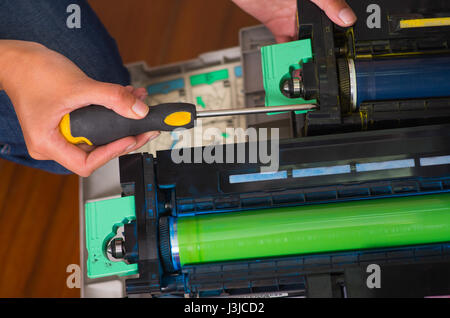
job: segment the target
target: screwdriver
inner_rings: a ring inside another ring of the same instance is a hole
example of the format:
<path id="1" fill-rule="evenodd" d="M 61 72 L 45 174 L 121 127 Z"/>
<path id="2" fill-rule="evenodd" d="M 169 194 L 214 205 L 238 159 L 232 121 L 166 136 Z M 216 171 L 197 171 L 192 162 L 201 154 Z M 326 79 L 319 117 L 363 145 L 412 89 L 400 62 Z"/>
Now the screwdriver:
<path id="1" fill-rule="evenodd" d="M 60 123 L 60 130 L 66 140 L 73 144 L 78 144 L 85 143 L 89 145 L 101 146 L 122 138 L 130 136 L 134 136 L 151 131 L 172 131 L 178 128 L 182 128 L 189 129 L 194 127 L 196 118 L 228 116 L 291 111 L 304 111 L 316 109 L 316 104 L 291 105 L 287 106 L 261 107 L 238 109 L 215 110 L 207 111 L 197 111 L 195 104 L 185 103 L 166 103 L 154 106 L 150 106 L 149 112 L 145 118 L 138 120 L 130 119 L 119 115 L 113 111 L 102 106 L 92 105 L 72 111 L 64 116 Z"/>

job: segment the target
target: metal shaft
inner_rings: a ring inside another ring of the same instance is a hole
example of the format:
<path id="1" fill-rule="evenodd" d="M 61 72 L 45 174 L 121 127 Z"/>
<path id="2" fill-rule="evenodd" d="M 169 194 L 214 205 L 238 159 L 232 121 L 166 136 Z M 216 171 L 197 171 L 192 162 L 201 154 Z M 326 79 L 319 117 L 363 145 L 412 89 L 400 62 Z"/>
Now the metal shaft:
<path id="1" fill-rule="evenodd" d="M 266 113 L 282 112 L 293 111 L 304 111 L 316 109 L 317 105 L 313 104 L 304 104 L 302 105 L 276 106 L 272 107 L 259 107 L 239 109 L 214 110 L 210 111 L 201 111 L 197 112 L 197 118 L 214 117 L 225 116 L 244 115 Z"/>

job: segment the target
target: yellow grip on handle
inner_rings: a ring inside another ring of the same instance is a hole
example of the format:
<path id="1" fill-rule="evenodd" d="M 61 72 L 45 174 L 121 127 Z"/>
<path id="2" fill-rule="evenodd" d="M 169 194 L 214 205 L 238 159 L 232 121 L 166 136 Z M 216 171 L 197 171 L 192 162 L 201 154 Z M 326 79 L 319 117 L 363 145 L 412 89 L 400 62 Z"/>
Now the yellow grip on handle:
<path id="1" fill-rule="evenodd" d="M 175 127 L 180 127 L 184 126 L 188 124 L 192 121 L 192 116 L 190 112 L 180 111 L 178 112 L 174 112 L 169 115 L 164 119 L 164 123 L 167 125 Z"/>
<path id="2" fill-rule="evenodd" d="M 61 134 L 64 136 L 67 141 L 73 144 L 80 144 L 85 143 L 91 146 L 94 144 L 91 141 L 85 137 L 76 137 L 72 136 L 71 132 L 70 123 L 70 114 L 66 114 L 61 121 L 59 126 Z"/>

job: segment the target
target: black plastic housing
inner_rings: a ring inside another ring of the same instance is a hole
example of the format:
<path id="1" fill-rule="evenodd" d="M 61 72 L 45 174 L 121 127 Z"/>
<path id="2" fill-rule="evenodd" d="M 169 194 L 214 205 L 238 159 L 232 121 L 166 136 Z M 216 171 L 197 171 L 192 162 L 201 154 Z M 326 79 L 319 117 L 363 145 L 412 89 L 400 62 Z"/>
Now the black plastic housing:
<path id="1" fill-rule="evenodd" d="M 280 146 L 280 169 L 309 168 L 325 165 L 350 164 L 353 168 L 356 163 L 377 162 L 400 159 L 414 159 L 416 167 L 385 171 L 357 172 L 354 168 L 347 176 L 319 176 L 297 179 L 290 177 L 288 179 L 232 184 L 229 175 L 259 172 L 263 164 L 259 162 L 252 164 L 210 164 L 205 162 L 176 164 L 171 160 L 171 151 L 158 152 L 156 159 L 147 154 L 128 155 L 120 158 L 121 183 L 124 195 L 135 195 L 137 221 L 125 226 L 125 242 L 137 242 L 139 254 L 136 260 L 132 246 L 126 248 L 128 261 L 139 264 L 140 278 L 127 280 L 127 294 L 149 293 L 153 295 L 227 296 L 253 294 L 292 296 L 298 295 L 317 296 L 413 296 L 420 297 L 450 292 L 448 284 L 442 284 L 442 280 L 427 279 L 437 269 L 443 280 L 450 278 L 450 243 L 371 250 L 352 251 L 290 257 L 186 266 L 180 271 L 174 271 L 160 262 L 167 260 L 169 248 L 165 234 L 160 231 L 158 222 L 161 216 L 176 216 L 221 212 L 243 211 L 255 209 L 403 196 L 432 194 L 450 192 L 450 164 L 424 166 L 419 163 L 421 158 L 450 156 L 450 125 L 431 126 L 302 138 L 283 142 Z M 365 284 L 367 265 L 375 263 L 385 268 L 395 276 L 405 270 L 425 279 L 414 281 L 417 286 L 411 289 L 399 284 L 388 289 L 376 290 L 369 289 Z M 196 148 L 184 151 L 200 151 L 204 149 Z"/>
<path id="2" fill-rule="evenodd" d="M 312 39 L 314 60 L 309 63 L 308 68 L 314 65 L 315 75 L 309 70 L 305 80 L 305 86 L 309 92 L 314 92 L 320 106 L 320 110 L 306 115 L 297 115 L 294 124 L 296 136 L 317 135 L 355 131 L 373 130 L 443 123 L 450 123 L 449 107 L 450 98 L 439 98 L 364 102 L 359 109 L 353 111 L 346 102 L 347 98 L 340 84 L 347 80 L 338 69 L 337 59 L 377 59 L 414 56 L 428 56 L 450 54 L 450 26 L 427 27 L 400 29 L 400 20 L 446 17 L 450 17 L 450 2 L 444 0 L 430 1 L 405 0 L 395 1 L 347 0 L 359 19 L 353 27 L 345 29 L 333 24 L 319 8 L 309 1 L 298 0 L 298 29 L 299 39 Z"/>
<path id="3" fill-rule="evenodd" d="M 388 54 L 433 54 L 449 52 L 450 27 L 408 30 L 398 30 L 398 22 L 403 18 L 450 17 L 450 3 L 446 0 L 347 0 L 360 19 L 351 31 L 335 26 L 318 7 L 308 0 L 299 0 L 299 39 L 312 38 L 314 58 L 305 70 L 305 76 L 311 80 L 305 86 L 319 100 L 320 110 L 304 115 L 295 115 L 287 127 L 297 139 L 291 138 L 281 142 L 279 154 L 280 170 L 287 170 L 287 179 L 256 182 L 230 183 L 230 175 L 259 173 L 263 163 L 210 163 L 203 162 L 174 164 L 170 151 L 157 152 L 157 159 L 147 154 L 137 154 L 120 157 L 120 170 L 123 195 L 135 195 L 137 221 L 125 226 L 127 261 L 139 264 L 139 279 L 127 279 L 127 294 L 139 294 L 188 296 L 244 296 L 279 297 L 284 296 L 333 297 L 420 297 L 450 294 L 450 243 L 371 250 L 348 251 L 311 255 L 187 266 L 177 272 L 160 261 L 166 260 L 170 247 L 167 241 L 167 224 L 158 224 L 160 217 L 189 215 L 315 204 L 355 200 L 368 200 L 389 197 L 433 194 L 450 192 L 450 164 L 421 165 L 422 158 L 450 156 L 450 98 L 418 100 L 400 100 L 364 103 L 356 113 L 341 105 L 340 84 L 337 59 L 346 58 L 381 58 Z M 344 164 L 351 166 L 351 173 L 338 176 L 317 176 L 298 179 L 292 177 L 292 169 L 314 168 Z M 385 171 L 357 172 L 357 163 L 379 162 L 403 159 L 414 160 L 414 167 Z M 383 289 L 370 289 L 367 285 L 367 267 L 371 263 L 383 267 Z M 367 29 L 368 5 L 378 5 L 381 9 L 381 29 Z M 247 162 L 250 144 L 244 144 Z M 202 152 L 202 147 L 183 151 Z"/>

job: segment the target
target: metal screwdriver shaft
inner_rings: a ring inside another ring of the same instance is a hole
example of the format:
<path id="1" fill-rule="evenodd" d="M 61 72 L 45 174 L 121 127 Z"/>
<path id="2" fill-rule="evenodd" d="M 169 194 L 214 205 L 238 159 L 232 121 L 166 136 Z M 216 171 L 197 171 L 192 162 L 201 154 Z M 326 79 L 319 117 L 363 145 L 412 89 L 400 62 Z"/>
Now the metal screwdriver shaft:
<path id="1" fill-rule="evenodd" d="M 239 109 L 212 110 L 210 111 L 198 111 L 195 116 L 198 118 L 217 117 L 226 116 L 245 115 L 267 113 L 283 112 L 292 111 L 304 111 L 316 109 L 317 105 L 313 104 L 305 104 L 301 105 L 276 106 L 270 107 L 258 107 Z"/>

